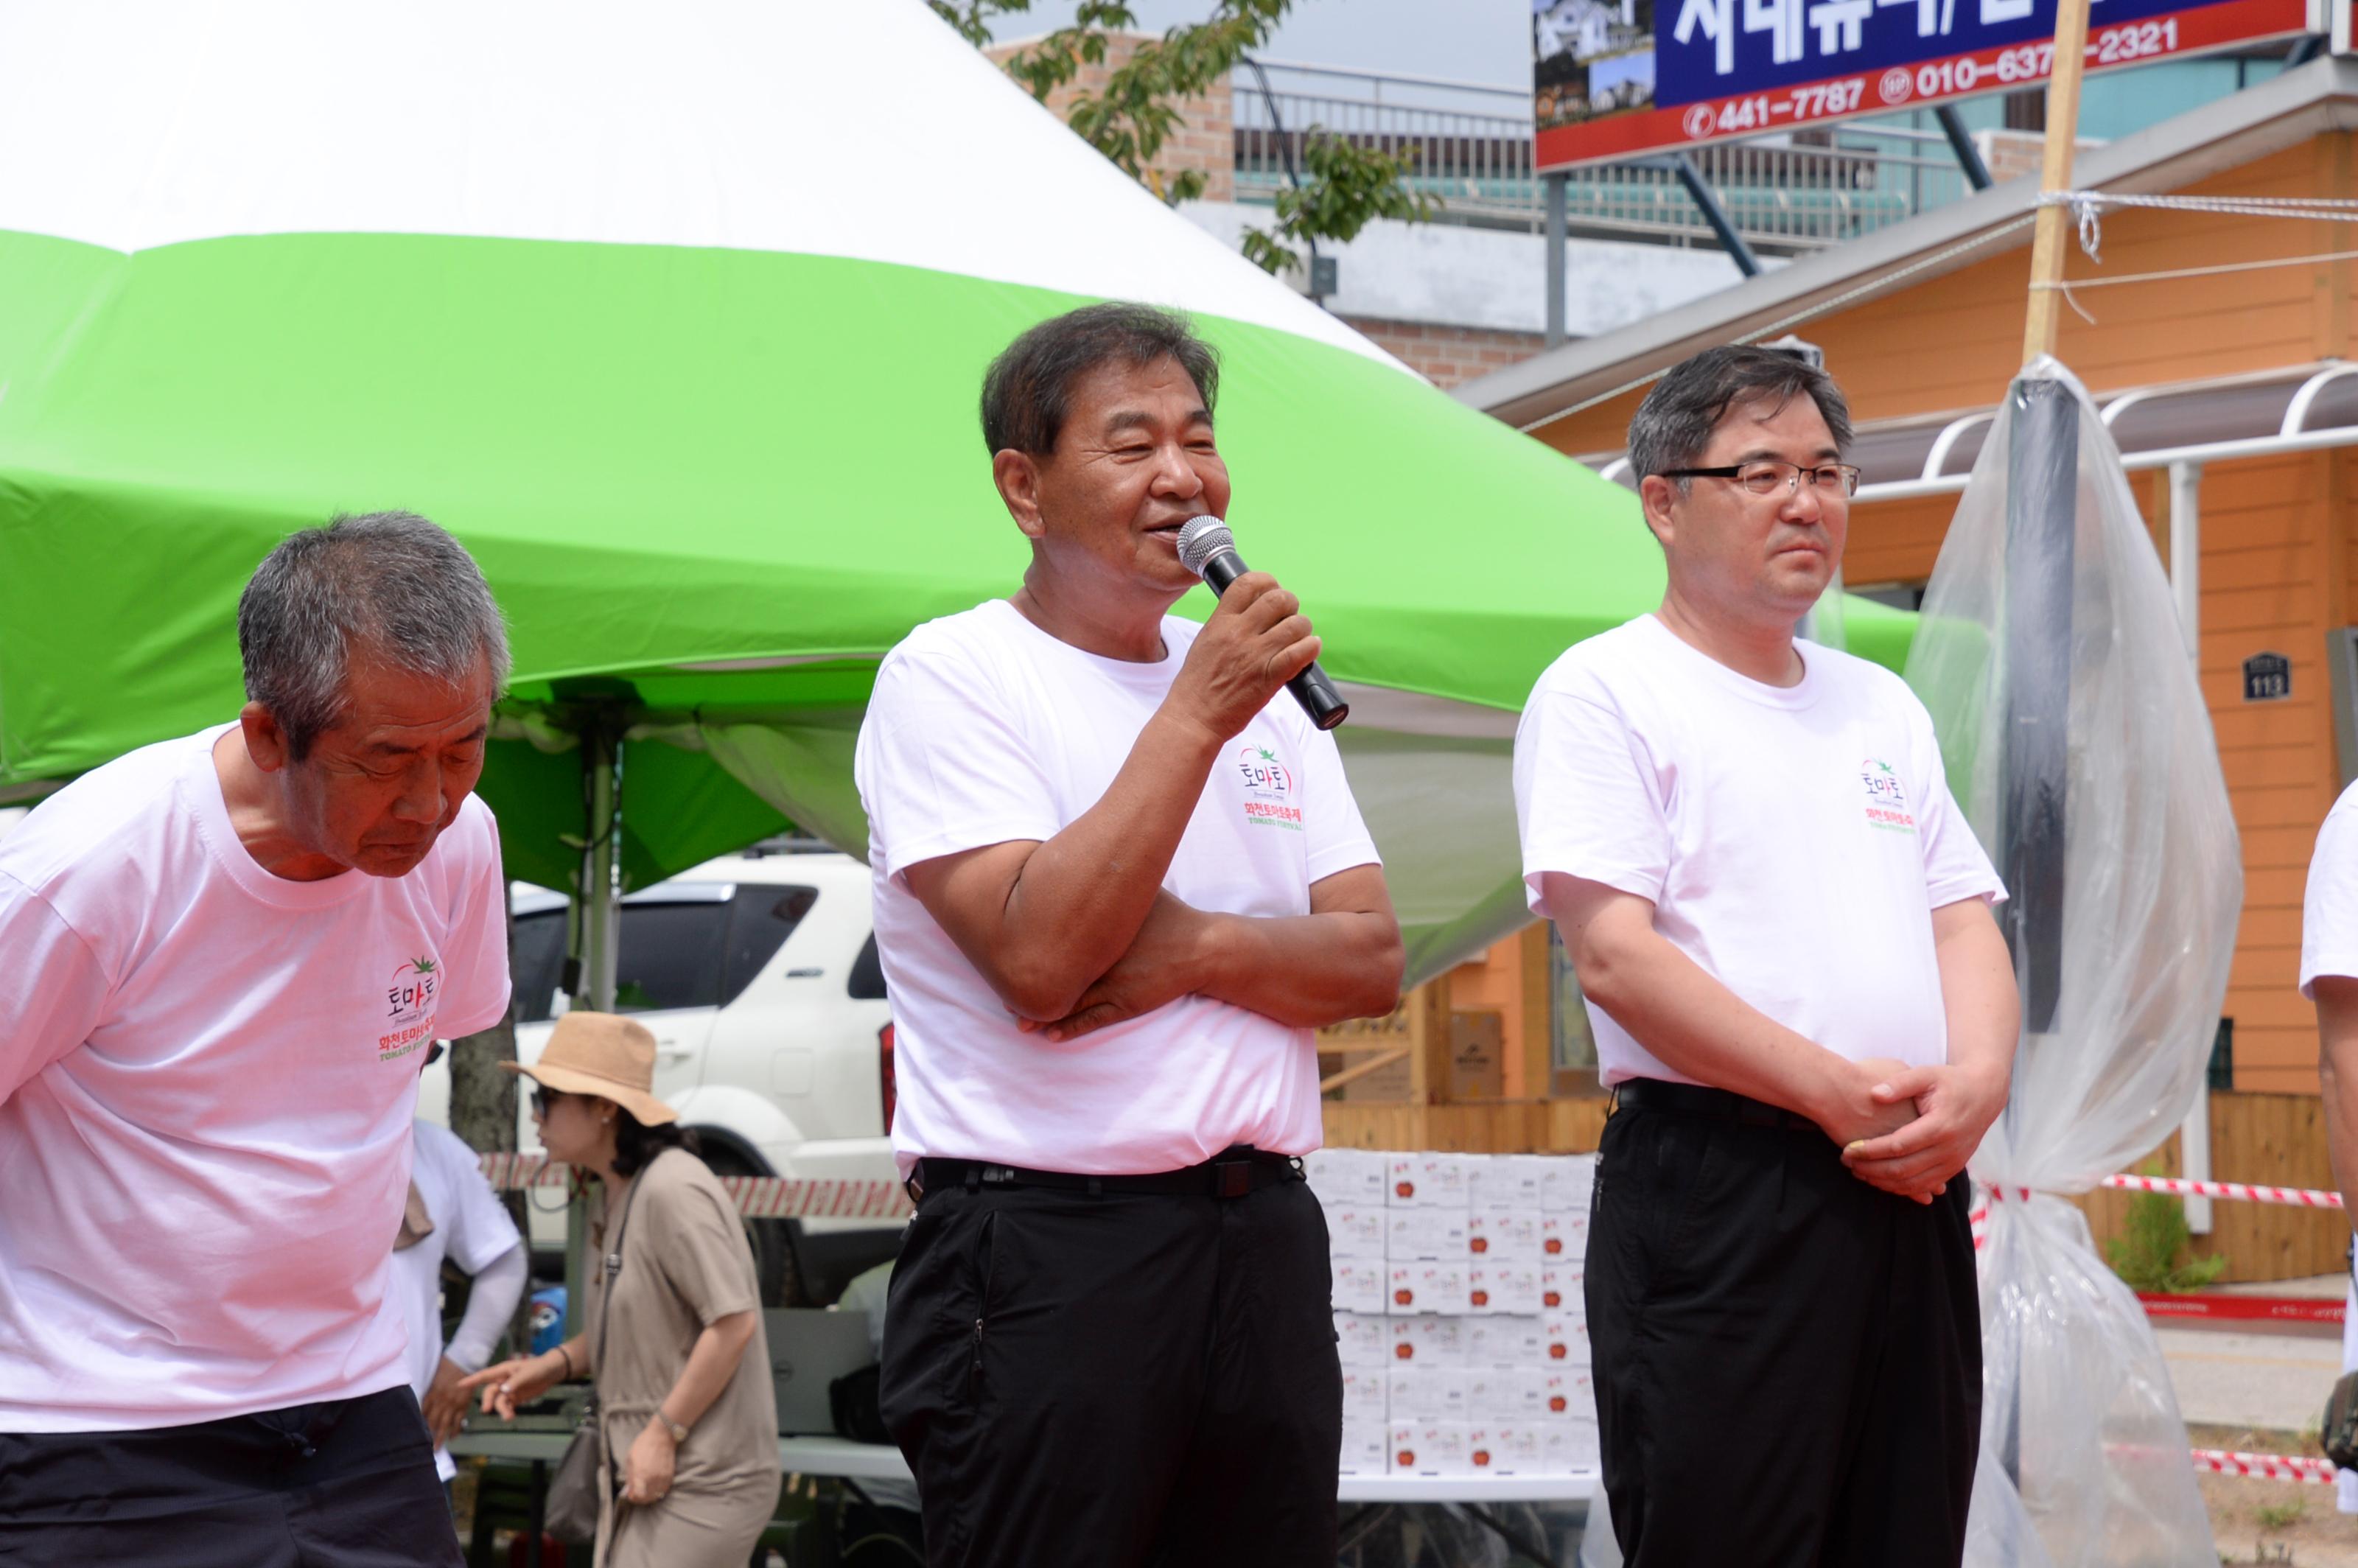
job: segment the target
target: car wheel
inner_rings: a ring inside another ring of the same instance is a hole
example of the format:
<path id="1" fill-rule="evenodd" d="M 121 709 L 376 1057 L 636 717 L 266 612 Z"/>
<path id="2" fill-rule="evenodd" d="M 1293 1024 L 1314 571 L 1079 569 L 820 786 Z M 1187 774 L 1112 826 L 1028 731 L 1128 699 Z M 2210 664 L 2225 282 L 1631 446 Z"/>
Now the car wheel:
<path id="1" fill-rule="evenodd" d="M 786 1219 L 745 1217 L 742 1221 L 753 1259 L 762 1304 L 766 1308 L 801 1306 L 805 1299 L 795 1267 L 790 1230 L 792 1222 Z M 716 1175 L 752 1177 L 766 1174 L 736 1151 L 724 1146 L 708 1148 L 703 1158 Z"/>

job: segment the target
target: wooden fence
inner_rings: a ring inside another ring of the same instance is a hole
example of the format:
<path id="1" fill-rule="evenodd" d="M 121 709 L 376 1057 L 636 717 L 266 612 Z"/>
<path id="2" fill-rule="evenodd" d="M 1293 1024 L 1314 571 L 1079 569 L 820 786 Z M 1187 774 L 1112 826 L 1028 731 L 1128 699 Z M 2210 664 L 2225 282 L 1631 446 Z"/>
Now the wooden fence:
<path id="1" fill-rule="evenodd" d="M 1324 1108 L 1326 1141 L 1335 1146 L 1488 1152 L 1586 1152 L 1595 1150 L 1605 1118 L 1605 1101 L 1596 1098 L 1431 1103 L 1327 1100 Z M 2210 1096 L 2214 1179 L 2309 1188 L 2332 1188 L 2326 1151 L 2321 1100 L 2310 1095 L 2237 1092 Z M 2351 1228 L 2341 1213 L 2223 1200 L 2212 1203 L 2212 1230 L 2193 1241 L 2194 1254 L 2228 1256 L 2223 1281 L 2267 1281 L 2331 1273 L 2342 1269 Z M 2132 1194 L 2101 1189 L 2074 1200 L 2087 1216 L 2101 1257 L 2106 1241 L 2123 1232 Z M 2157 1153 L 2133 1164 L 2138 1170 L 2158 1163 L 2164 1174 L 2182 1174 L 2175 1130 Z"/>

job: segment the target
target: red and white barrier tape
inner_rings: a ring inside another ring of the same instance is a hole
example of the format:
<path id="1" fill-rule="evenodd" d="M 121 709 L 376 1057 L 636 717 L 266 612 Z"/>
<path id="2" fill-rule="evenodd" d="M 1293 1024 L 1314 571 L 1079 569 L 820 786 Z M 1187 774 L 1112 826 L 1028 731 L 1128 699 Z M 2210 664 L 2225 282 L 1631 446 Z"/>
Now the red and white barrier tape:
<path id="1" fill-rule="evenodd" d="M 2330 1484 L 2336 1479 L 2335 1468 L 2330 1460 L 2318 1456 L 2266 1454 L 2196 1448 L 2190 1452 L 2193 1464 L 2198 1470 L 2250 1477 Z"/>
<path id="2" fill-rule="evenodd" d="M 2339 1210 L 2344 1206 L 2340 1193 L 2329 1190 L 2288 1188 L 2261 1184 L 2120 1173 L 2104 1177 L 2100 1184 L 2107 1188 L 2255 1202 L 2291 1206 Z M 1991 1204 L 2006 1201 L 2028 1202 L 2033 1191 L 2027 1187 L 1982 1186 L 1975 1184 L 1980 1202 L 1969 1213 L 1968 1217 L 1976 1250 L 1985 1245 Z"/>
<path id="3" fill-rule="evenodd" d="M 2127 1174 L 2107 1175 L 2102 1184 L 2104 1187 L 2319 1208 L 2342 1209 L 2342 1196 L 2335 1191 L 2290 1188 L 2235 1183 Z"/>
<path id="4" fill-rule="evenodd" d="M 904 1192 L 897 1182 L 878 1179 L 850 1180 L 727 1176 L 719 1178 L 742 1214 L 752 1217 L 806 1217 L 885 1219 L 903 1217 L 911 1209 Z M 481 1168 L 495 1190 L 566 1186 L 571 1168 L 548 1162 L 543 1155 L 497 1152 L 480 1155 Z"/>

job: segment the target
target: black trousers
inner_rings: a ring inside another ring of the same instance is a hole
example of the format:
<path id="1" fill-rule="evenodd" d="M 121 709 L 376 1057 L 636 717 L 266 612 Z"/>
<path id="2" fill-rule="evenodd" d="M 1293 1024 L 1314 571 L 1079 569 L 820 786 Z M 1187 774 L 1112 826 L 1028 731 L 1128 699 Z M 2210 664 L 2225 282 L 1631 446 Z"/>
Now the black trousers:
<path id="1" fill-rule="evenodd" d="M 1290 1179 L 1235 1199 L 1079 1193 L 1025 1187 L 927 1190 L 913 1221 L 891 1283 L 882 1374 L 882 1413 L 916 1474 L 929 1562 L 938 1568 L 1113 1568 L 1149 1564 L 1333 1568 L 1342 1396 L 1324 1216 L 1306 1183 Z"/>
<path id="2" fill-rule="evenodd" d="M 461 1560 L 446 1495 L 437 1476 L 431 1444 L 414 1393 L 404 1386 L 364 1396 L 176 1427 L 114 1433 L 0 1434 L 0 1563 L 16 1568 L 459 1568 Z"/>
<path id="3" fill-rule="evenodd" d="M 1838 1148 L 1822 1133 L 1625 1105 L 1608 1119 L 1602 1140 L 1585 1277 L 1606 1482 L 1615 1533 L 1629 1568 L 1934 1568 L 1961 1562 L 1979 1434 L 1982 1379 L 1977 1288 L 1963 1179 L 1929 1207 L 1872 1189 L 1841 1164 Z"/>

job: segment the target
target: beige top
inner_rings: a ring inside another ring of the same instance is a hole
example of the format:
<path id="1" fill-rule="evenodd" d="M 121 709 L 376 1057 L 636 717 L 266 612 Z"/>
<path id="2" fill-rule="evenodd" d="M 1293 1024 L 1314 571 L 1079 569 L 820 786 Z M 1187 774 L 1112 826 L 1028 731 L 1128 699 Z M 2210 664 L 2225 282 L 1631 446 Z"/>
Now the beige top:
<path id="1" fill-rule="evenodd" d="M 602 1361 L 592 1369 L 611 1463 L 618 1483 L 631 1444 L 676 1382 L 702 1330 L 713 1321 L 738 1312 L 755 1311 L 756 1331 L 730 1380 L 678 1447 L 673 1488 L 680 1494 L 763 1488 L 774 1498 L 780 1468 L 773 1371 L 761 1318 L 756 1270 L 738 1208 L 706 1164 L 683 1150 L 665 1150 L 638 1173 L 622 1227 L 621 1271 L 613 1285 L 612 1325 L 606 1332 Z M 586 1345 L 596 1358 L 604 1310 L 604 1219 L 593 1216 L 593 1265 L 586 1294 Z"/>

